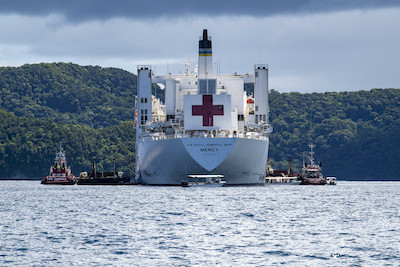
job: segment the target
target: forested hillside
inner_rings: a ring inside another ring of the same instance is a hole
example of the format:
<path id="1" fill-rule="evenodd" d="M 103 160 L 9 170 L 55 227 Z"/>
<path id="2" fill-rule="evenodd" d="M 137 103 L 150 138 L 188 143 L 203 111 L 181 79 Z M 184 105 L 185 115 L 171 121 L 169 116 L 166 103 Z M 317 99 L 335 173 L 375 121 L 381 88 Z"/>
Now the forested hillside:
<path id="1" fill-rule="evenodd" d="M 132 120 L 134 113 L 134 107 L 136 91 L 136 75 L 123 70 L 115 68 L 102 68 L 98 66 L 81 66 L 72 63 L 28 64 L 19 67 L 0 67 L 0 107 L 21 117 L 42 118 L 51 119 L 57 122 L 61 122 L 87 125 L 93 127 L 105 127 L 111 125 L 118 125 L 120 121 Z M 163 96 L 163 92 L 158 87 L 157 96 Z"/>
<path id="2" fill-rule="evenodd" d="M 307 144 L 313 141 L 316 145 L 316 158 L 323 162 L 324 175 L 335 175 L 342 179 L 400 179 L 397 167 L 400 166 L 400 109 L 400 89 L 374 89 L 369 91 L 346 92 L 336 93 L 314 93 L 310 94 L 290 93 L 279 93 L 273 90 L 270 94 L 270 117 L 271 123 L 274 127 L 274 132 L 271 136 L 270 155 L 273 160 L 278 161 L 281 168 L 285 166 L 285 160 L 289 155 L 294 159 L 295 167 L 300 168 L 304 154 L 306 157 L 308 149 Z"/>
<path id="3" fill-rule="evenodd" d="M 118 168 L 132 176 L 134 171 L 134 135 L 133 124 L 134 102 L 136 91 L 136 75 L 120 69 L 77 65 L 70 63 L 44 63 L 17 67 L 0 67 L 0 177 L 20 176 L 41 177 L 46 175 L 61 141 L 67 153 L 67 157 L 76 175 L 83 170 L 90 171 L 92 159 L 96 157 L 99 169 L 108 170 L 112 169 L 112 159 L 116 158 Z M 270 155 L 274 168 L 287 168 L 287 157 L 292 156 L 295 170 L 299 171 L 302 161 L 308 150 L 307 144 L 312 141 L 316 144 L 316 159 L 322 162 L 325 175 L 335 175 L 340 179 L 355 179 L 400 180 L 397 168 L 400 164 L 400 89 L 374 89 L 368 91 L 307 94 L 270 92 L 270 121 L 274 128 L 270 141 Z M 158 90 L 157 95 L 163 95 L 163 91 Z"/>
<path id="4" fill-rule="evenodd" d="M 133 176 L 134 166 L 135 133 L 132 121 L 122 122 L 116 126 L 110 126 L 106 128 L 96 129 L 87 126 L 67 124 L 60 124 L 50 120 L 44 119 L 35 119 L 19 117 L 0 109 L 0 177 L 41 177 L 47 175 L 50 167 L 59 148 L 59 142 L 62 142 L 69 163 L 75 175 L 79 175 L 79 171 L 92 171 L 92 161 L 95 157 L 97 164 L 98 171 L 112 171 L 113 161 L 115 157 L 118 170 Z"/>

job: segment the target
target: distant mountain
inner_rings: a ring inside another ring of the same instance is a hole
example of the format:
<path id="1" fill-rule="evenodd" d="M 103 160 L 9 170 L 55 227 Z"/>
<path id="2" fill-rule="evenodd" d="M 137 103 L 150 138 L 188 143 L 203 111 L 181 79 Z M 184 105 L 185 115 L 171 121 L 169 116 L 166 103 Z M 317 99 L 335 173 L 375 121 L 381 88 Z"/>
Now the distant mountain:
<path id="1" fill-rule="evenodd" d="M 34 177 L 46 175 L 61 140 L 64 144 L 68 159 L 75 173 L 85 170 L 91 170 L 92 158 L 96 158 L 100 168 L 109 171 L 112 167 L 112 158 L 116 158 L 118 167 L 133 176 L 134 169 L 134 132 L 133 128 L 134 104 L 136 92 L 136 75 L 120 69 L 84 66 L 68 63 L 43 63 L 16 67 L 0 67 L 0 110 L 0 147 L 0 177 L 15 176 L 25 176 Z M 336 175 L 338 179 L 367 180 L 400 180 L 397 168 L 400 163 L 400 89 L 373 89 L 369 91 L 306 94 L 296 93 L 280 93 L 274 90 L 270 91 L 270 122 L 275 129 L 270 138 L 270 149 L 269 154 L 274 168 L 279 169 L 287 168 L 287 157 L 292 156 L 294 170 L 300 170 L 303 157 L 307 155 L 308 149 L 307 144 L 313 142 L 317 145 L 315 149 L 316 160 L 322 162 L 324 175 Z M 163 97 L 163 91 L 158 88 L 157 95 Z M 251 92 L 253 86 L 247 86 L 246 91 Z"/>

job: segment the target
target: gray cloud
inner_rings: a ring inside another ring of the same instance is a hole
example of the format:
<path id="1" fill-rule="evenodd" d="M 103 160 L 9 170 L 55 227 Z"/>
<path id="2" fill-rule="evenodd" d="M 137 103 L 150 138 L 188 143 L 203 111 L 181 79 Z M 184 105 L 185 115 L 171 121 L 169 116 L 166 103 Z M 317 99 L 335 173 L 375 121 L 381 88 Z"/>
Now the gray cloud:
<path id="1" fill-rule="evenodd" d="M 292 1 L 285 0 L 286 5 L 272 3 L 268 10 L 254 11 L 251 5 L 258 3 L 260 7 L 266 7 L 261 2 L 244 3 L 242 11 L 236 11 L 230 6 L 231 15 L 216 6 L 216 11 L 199 10 L 190 14 L 189 3 L 182 7 L 170 0 L 168 7 L 161 3 L 158 8 L 141 12 L 138 5 L 132 14 L 122 4 L 134 6 L 128 2 L 113 2 L 114 10 L 110 9 L 106 12 L 102 1 L 91 2 L 85 1 L 43 5 L 44 1 L 15 1 L 14 7 L 2 1 L 0 7 L 0 24 L 7 26 L 0 28 L 0 66 L 17 66 L 27 63 L 50 62 L 72 62 L 80 64 L 119 67 L 135 73 L 137 64 L 153 65 L 158 74 L 182 72 L 182 64 L 191 56 L 193 68 L 197 61 L 197 40 L 203 28 L 208 28 L 213 40 L 213 50 L 214 62 L 218 63 L 222 73 L 251 73 L 253 64 L 266 63 L 270 65 L 270 87 L 282 91 L 336 91 L 391 87 L 400 88 L 400 81 L 398 63 L 400 59 L 400 37 L 397 33 L 400 26 L 400 8 L 382 8 L 394 4 L 389 1 L 381 1 L 383 5 L 374 1 L 351 1 L 351 5 L 343 1 L 318 1 Z M 165 14 L 153 20 L 154 14 Z M 167 12 L 176 12 L 175 15 L 166 16 Z M 208 15 L 218 11 L 219 15 Z M 138 18 L 132 19 L 136 13 Z"/>
<path id="2" fill-rule="evenodd" d="M 72 0 L 66 1 L 44 0 L 2 0 L 0 11 L 3 14 L 16 14 L 36 16 L 41 16 L 55 13 L 64 15 L 69 22 L 73 21 L 101 20 L 119 17 L 136 19 L 164 17 L 178 18 L 188 16 L 242 15 L 257 16 L 269 16 L 287 14 L 303 14 L 329 12 L 352 10 L 357 9 L 370 9 L 379 8 L 400 7 L 400 1 L 396 0 L 287 0 L 255 0 L 245 1 L 241 0 L 221 1 L 210 0 L 196 1 L 191 1 L 171 0 L 167 1 L 159 0 L 138 1 L 126 0 Z"/>

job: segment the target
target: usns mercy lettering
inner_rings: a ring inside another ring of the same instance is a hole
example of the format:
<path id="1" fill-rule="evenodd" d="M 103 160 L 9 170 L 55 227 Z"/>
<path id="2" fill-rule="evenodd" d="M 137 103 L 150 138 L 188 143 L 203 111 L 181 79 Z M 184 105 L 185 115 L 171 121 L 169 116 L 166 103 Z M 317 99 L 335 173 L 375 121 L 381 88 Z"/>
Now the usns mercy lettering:
<path id="1" fill-rule="evenodd" d="M 246 74 L 221 75 L 213 70 L 212 53 L 212 42 L 205 28 L 199 42 L 198 67 L 192 72 L 190 61 L 185 67 L 183 74 L 158 76 L 153 74 L 151 66 L 138 66 L 138 90 L 136 108 L 136 180 L 142 184 L 155 185 L 180 185 L 182 180 L 194 175 L 214 175 L 223 176 L 227 185 L 263 185 L 265 181 L 267 155 L 268 157 L 269 134 L 272 130 L 268 123 L 268 66 L 263 64 L 254 65 L 254 75 Z M 152 95 L 152 83 L 165 85 L 165 105 L 159 99 Z M 254 95 L 246 95 L 244 88 L 244 83 L 254 83 Z"/>

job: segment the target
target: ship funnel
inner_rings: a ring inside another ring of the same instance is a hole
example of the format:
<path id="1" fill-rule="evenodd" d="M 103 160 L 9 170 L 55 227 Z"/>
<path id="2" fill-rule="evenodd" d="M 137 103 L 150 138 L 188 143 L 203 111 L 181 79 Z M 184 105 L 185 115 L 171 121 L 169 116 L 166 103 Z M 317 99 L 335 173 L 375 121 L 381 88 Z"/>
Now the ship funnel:
<path id="1" fill-rule="evenodd" d="M 209 37 L 207 29 L 203 29 L 203 35 L 200 39 L 199 44 L 199 49 L 198 72 L 198 94 L 216 94 L 216 80 L 214 76 L 212 57 L 212 46 L 211 37 Z"/>
<path id="2" fill-rule="evenodd" d="M 198 61 L 199 69 L 199 77 L 204 78 L 206 78 L 213 75 L 212 53 L 212 44 L 211 39 L 208 35 L 208 33 L 207 29 L 203 29 L 203 35 L 200 40 L 199 43 L 199 63 Z"/>
<path id="3" fill-rule="evenodd" d="M 94 177 L 96 180 L 96 161 L 97 160 L 93 159 L 93 169 Z"/>
<path id="4" fill-rule="evenodd" d="M 208 34 L 207 29 L 203 29 L 203 40 L 208 40 Z"/>
<path id="5" fill-rule="evenodd" d="M 115 157 L 113 160 L 113 175 L 114 179 L 116 176 L 116 172 L 115 161 Z"/>

